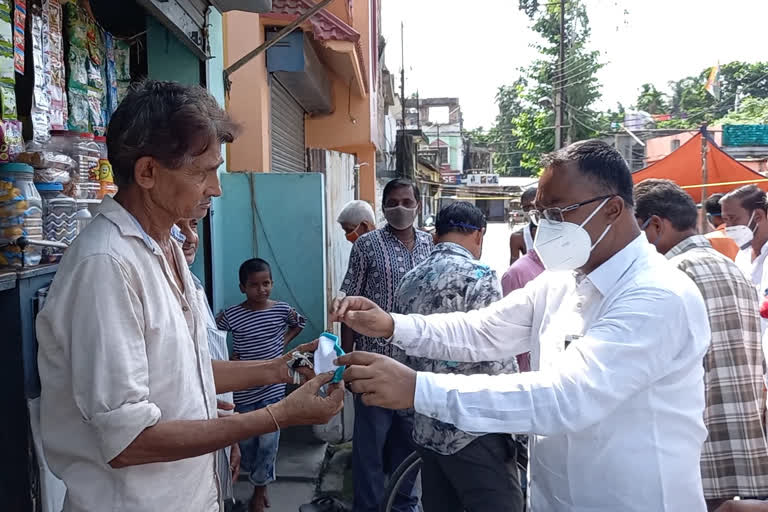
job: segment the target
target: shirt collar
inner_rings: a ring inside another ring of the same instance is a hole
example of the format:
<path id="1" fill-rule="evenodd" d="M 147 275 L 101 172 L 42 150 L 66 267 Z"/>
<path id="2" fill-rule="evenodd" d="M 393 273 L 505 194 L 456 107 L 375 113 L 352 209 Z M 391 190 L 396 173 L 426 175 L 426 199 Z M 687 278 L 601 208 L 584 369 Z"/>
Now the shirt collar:
<path id="1" fill-rule="evenodd" d="M 160 254 L 160 247 L 144 230 L 136 218 L 121 205 L 110 196 L 105 196 L 98 210 L 98 214 L 103 216 L 111 222 L 119 229 L 122 236 L 129 237 L 133 237 L 141 239 L 150 250 L 155 254 Z"/>
<path id="2" fill-rule="evenodd" d="M 649 247 L 645 234 L 641 233 L 638 237 L 631 242 L 588 275 L 587 278 L 603 296 L 607 295 L 611 288 L 640 256 L 650 250 L 656 250 Z"/>
<path id="3" fill-rule="evenodd" d="M 441 242 L 434 247 L 433 253 L 440 252 L 449 252 L 461 256 L 465 257 L 474 261 L 475 259 L 473 254 L 467 249 L 459 244 L 452 242 Z"/>
<path id="4" fill-rule="evenodd" d="M 695 248 L 712 248 L 711 244 L 705 236 L 699 235 L 693 235 L 686 238 L 676 245 L 665 254 L 666 258 L 669 259 Z"/>

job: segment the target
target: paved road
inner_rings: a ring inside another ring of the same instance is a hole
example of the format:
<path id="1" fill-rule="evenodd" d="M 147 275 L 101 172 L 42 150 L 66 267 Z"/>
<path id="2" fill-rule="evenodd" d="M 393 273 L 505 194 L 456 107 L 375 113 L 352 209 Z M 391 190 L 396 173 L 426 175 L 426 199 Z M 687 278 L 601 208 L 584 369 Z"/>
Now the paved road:
<path id="1" fill-rule="evenodd" d="M 508 269 L 510 256 L 509 245 L 509 238 L 512 231 L 507 222 L 496 222 L 488 224 L 484 241 L 483 252 L 481 259 L 482 262 L 488 265 L 495 271 L 500 279 L 504 272 Z"/>

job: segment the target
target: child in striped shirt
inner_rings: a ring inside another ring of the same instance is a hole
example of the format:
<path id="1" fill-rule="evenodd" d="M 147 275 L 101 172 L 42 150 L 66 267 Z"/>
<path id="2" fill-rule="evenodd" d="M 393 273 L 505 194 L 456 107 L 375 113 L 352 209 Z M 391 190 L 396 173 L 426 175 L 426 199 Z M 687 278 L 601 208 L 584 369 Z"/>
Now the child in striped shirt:
<path id="1" fill-rule="evenodd" d="M 217 328 L 232 332 L 233 344 L 233 359 L 248 360 L 266 360 L 282 356 L 284 347 L 300 333 L 305 324 L 305 319 L 289 304 L 269 299 L 273 285 L 270 265 L 262 259 L 256 258 L 244 261 L 239 270 L 240 288 L 247 298 L 243 303 L 227 308 L 217 318 Z M 275 480 L 275 463 L 279 439 L 279 431 L 249 439 L 240 443 L 242 455 L 241 467 L 249 473 L 249 478 L 255 487 L 250 503 L 250 512 L 262 512 L 269 504 L 266 489 L 267 484 Z M 285 383 L 259 387 L 235 393 L 234 398 L 237 412 L 244 413 L 263 408 L 282 399 L 285 393 Z"/>

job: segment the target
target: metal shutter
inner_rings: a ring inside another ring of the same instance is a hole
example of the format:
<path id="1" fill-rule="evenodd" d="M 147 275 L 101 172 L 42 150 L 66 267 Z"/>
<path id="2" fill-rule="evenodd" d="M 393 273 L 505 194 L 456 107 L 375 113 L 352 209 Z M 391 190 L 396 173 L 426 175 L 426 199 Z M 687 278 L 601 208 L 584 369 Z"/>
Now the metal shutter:
<path id="1" fill-rule="evenodd" d="M 304 110 L 281 84 L 273 76 L 271 82 L 271 172 L 306 172 L 305 157 L 305 143 Z"/>

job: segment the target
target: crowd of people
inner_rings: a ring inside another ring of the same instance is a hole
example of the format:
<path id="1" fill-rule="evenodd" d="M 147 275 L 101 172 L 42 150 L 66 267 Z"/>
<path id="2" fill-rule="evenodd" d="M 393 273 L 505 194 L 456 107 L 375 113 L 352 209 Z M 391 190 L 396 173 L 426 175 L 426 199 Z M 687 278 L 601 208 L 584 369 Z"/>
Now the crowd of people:
<path id="1" fill-rule="evenodd" d="M 354 512 L 379 511 L 387 479 L 414 450 L 422 457 L 421 505 L 426 512 L 459 511 L 728 511 L 768 509 L 768 453 L 766 434 L 766 358 L 768 199 L 754 184 L 708 200 L 700 211 L 689 194 L 668 180 L 647 180 L 634 186 L 627 164 L 613 148 L 597 140 L 578 142 L 545 158 L 540 183 L 521 197 L 529 223 L 510 240 L 511 266 L 501 278 L 480 261 L 487 221 L 479 208 L 461 200 L 439 210 L 433 236 L 414 227 L 421 206 L 417 186 L 402 178 L 387 183 L 381 201 L 386 224 L 377 229 L 373 208 L 363 200 L 347 204 L 337 219 L 352 246 L 347 274 L 330 316 L 342 324 L 344 383 L 329 384 L 332 376 L 295 363 L 297 356 L 316 350 L 316 341 L 282 353 L 305 325 L 302 313 L 273 298 L 270 262 L 255 258 L 241 264 L 238 281 L 245 300 L 214 315 L 200 281 L 189 271 L 198 247 L 197 226 L 219 189 L 220 145 L 237 137 L 237 126 L 204 90 L 165 82 L 146 82 L 134 88 L 115 112 L 108 130 L 109 152 L 119 190 L 65 254 L 37 322 L 43 443 L 50 468 L 68 486 L 64 511 L 224 510 L 242 466 L 255 488 L 248 509 L 259 512 L 270 506 L 266 486 L 273 480 L 279 433 L 286 426 L 327 423 L 342 408 L 345 385 L 355 393 L 353 462 Z M 393 511 L 417 511 L 413 477 L 400 487 Z M 303 383 L 286 397 L 286 383 Z"/>

